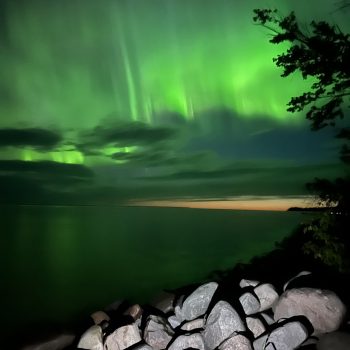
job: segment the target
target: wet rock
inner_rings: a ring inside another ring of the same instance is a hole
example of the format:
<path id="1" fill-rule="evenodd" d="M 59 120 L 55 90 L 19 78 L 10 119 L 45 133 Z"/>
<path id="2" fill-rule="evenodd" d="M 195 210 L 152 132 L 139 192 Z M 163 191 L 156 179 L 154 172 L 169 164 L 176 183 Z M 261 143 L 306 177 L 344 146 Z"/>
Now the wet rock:
<path id="1" fill-rule="evenodd" d="M 185 323 L 185 324 L 182 325 L 181 329 L 186 331 L 190 331 L 196 329 L 203 328 L 204 326 L 204 319 L 202 318 L 194 320 Z"/>
<path id="2" fill-rule="evenodd" d="M 127 348 L 141 341 L 141 337 L 138 328 L 135 324 L 131 325 L 127 325 L 119 328 L 114 331 L 114 332 L 107 336 L 104 346 L 104 350 L 122 350 Z"/>
<path id="3" fill-rule="evenodd" d="M 253 350 L 250 340 L 246 337 L 240 334 L 236 334 L 225 341 L 220 345 L 218 349 L 221 350 Z"/>
<path id="4" fill-rule="evenodd" d="M 79 343 L 78 344 L 78 348 L 84 349 L 95 350 L 103 350 L 102 335 L 102 330 L 100 326 L 96 325 L 94 325 L 84 332 L 80 339 Z"/>
<path id="5" fill-rule="evenodd" d="M 209 349 L 214 349 L 225 340 L 231 336 L 234 332 L 243 331 L 245 330 L 245 326 L 238 313 L 233 308 L 230 304 L 224 301 L 219 301 L 214 307 L 211 311 L 209 315 L 203 332 L 203 336 L 205 343 Z"/>
<path id="6" fill-rule="evenodd" d="M 279 297 L 279 296 L 272 284 L 261 284 L 254 289 L 254 292 L 258 298 L 260 303 L 260 307 L 259 312 L 265 311 L 266 310 L 270 308 L 275 304 Z"/>
<path id="7" fill-rule="evenodd" d="M 250 315 L 256 313 L 260 310 L 260 303 L 257 297 L 253 294 L 249 292 L 247 292 L 240 296 L 239 300 L 241 304 L 246 315 Z"/>
<path id="8" fill-rule="evenodd" d="M 317 344 L 317 350 L 349 350 L 350 348 L 350 335 L 349 333 L 341 332 L 333 332 L 321 336 Z"/>
<path id="9" fill-rule="evenodd" d="M 274 319 L 277 320 L 283 318 L 287 318 L 298 315 L 304 315 L 311 323 L 314 329 L 314 335 L 331 332 L 337 330 L 341 324 L 345 316 L 346 310 L 345 306 L 335 293 L 330 291 L 310 288 L 301 288 L 288 290 L 282 294 L 275 307 Z"/>
<path id="10" fill-rule="evenodd" d="M 195 334 L 185 335 L 181 335 L 176 338 L 173 343 L 169 346 L 168 350 L 181 350 L 190 348 L 194 349 L 205 350 L 205 346 L 202 335 L 198 333 L 193 333 Z"/>
<path id="11" fill-rule="evenodd" d="M 103 311 L 97 311 L 93 313 L 90 316 L 93 320 L 96 326 L 97 325 L 98 325 L 104 321 L 109 321 L 110 319 L 110 317 Z"/>
<path id="12" fill-rule="evenodd" d="M 147 344 L 148 344 L 154 349 L 158 350 L 165 349 L 171 340 L 174 333 L 170 326 L 166 321 L 166 320 L 158 316 L 151 315 L 148 320 L 144 332 L 144 338 Z"/>
<path id="13" fill-rule="evenodd" d="M 297 348 L 306 340 L 308 336 L 308 332 L 305 326 L 301 323 L 297 321 L 288 322 L 275 329 L 269 334 L 265 334 L 255 340 L 253 343 L 254 350 L 259 350 L 263 349 L 270 350 L 293 350 Z"/>
<path id="14" fill-rule="evenodd" d="M 263 323 L 259 318 L 255 317 L 247 317 L 246 320 L 247 326 L 254 336 L 254 338 L 256 338 L 260 335 L 266 331 L 265 327 Z"/>
<path id="15" fill-rule="evenodd" d="M 261 282 L 259 282 L 255 280 L 242 279 L 239 284 L 240 287 L 243 288 L 253 286 L 251 287 L 255 287 Z"/>

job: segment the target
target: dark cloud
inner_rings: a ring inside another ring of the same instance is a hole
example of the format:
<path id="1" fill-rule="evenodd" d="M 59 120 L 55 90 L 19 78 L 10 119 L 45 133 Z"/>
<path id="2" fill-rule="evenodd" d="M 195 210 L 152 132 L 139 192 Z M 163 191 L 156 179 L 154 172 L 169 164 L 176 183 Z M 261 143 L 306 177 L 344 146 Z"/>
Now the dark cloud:
<path id="1" fill-rule="evenodd" d="M 89 178 L 93 177 L 93 173 L 91 169 L 83 165 L 77 164 L 70 164 L 62 163 L 51 161 L 32 161 L 10 160 L 0 160 L 0 172 L 7 173 L 29 173 L 45 175 L 53 175 L 59 177 L 65 177 Z"/>
<path id="2" fill-rule="evenodd" d="M 86 133 L 80 138 L 81 142 L 78 143 L 77 148 L 87 155 L 96 155 L 101 154 L 101 148 L 108 146 L 124 147 L 131 146 L 143 146 L 150 147 L 172 139 L 175 137 L 176 131 L 174 128 L 164 127 L 153 127 L 147 124 L 139 122 L 130 122 L 128 123 L 121 123 L 108 125 L 98 126 L 91 132 Z"/>
<path id="3" fill-rule="evenodd" d="M 56 132 L 51 131 L 46 129 L 36 128 L 27 128 L 23 129 L 13 128 L 4 128 L 0 130 L 0 147 L 6 147 L 10 146 L 17 147 L 24 147 L 28 146 L 43 150 L 55 148 L 62 140 L 62 136 Z"/>

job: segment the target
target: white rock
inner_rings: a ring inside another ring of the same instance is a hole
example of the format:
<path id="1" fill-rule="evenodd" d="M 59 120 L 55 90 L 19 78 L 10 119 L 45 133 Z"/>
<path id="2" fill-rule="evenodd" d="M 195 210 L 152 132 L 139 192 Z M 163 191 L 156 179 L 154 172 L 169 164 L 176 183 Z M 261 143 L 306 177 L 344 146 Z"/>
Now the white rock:
<path id="1" fill-rule="evenodd" d="M 134 324 L 131 325 L 127 325 L 119 328 L 114 331 L 114 332 L 107 336 L 104 346 L 104 350 L 122 350 L 127 348 L 137 343 L 142 340 L 137 326 Z"/>
<path id="2" fill-rule="evenodd" d="M 151 315 L 148 320 L 144 332 L 144 338 L 147 344 L 150 345 L 153 349 L 158 350 L 165 349 L 171 340 L 174 333 L 170 326 L 166 321 L 166 320 L 158 316 Z"/>
<path id="3" fill-rule="evenodd" d="M 204 326 L 204 319 L 202 318 L 194 320 L 185 323 L 185 324 L 182 325 L 181 329 L 186 331 L 190 331 L 196 329 L 203 328 Z"/>
<path id="4" fill-rule="evenodd" d="M 255 280 L 242 279 L 239 284 L 240 287 L 242 288 L 250 286 L 255 287 L 260 283 L 261 282 L 259 282 Z"/>
<path id="5" fill-rule="evenodd" d="M 271 325 L 276 322 L 275 321 L 273 318 L 274 317 L 272 317 L 267 314 L 263 312 L 259 314 L 264 318 L 264 319 L 268 325 Z"/>
<path id="6" fill-rule="evenodd" d="M 220 345 L 218 349 L 221 350 L 252 350 L 252 346 L 250 340 L 246 337 L 240 334 L 236 334 L 225 341 Z"/>
<path id="7" fill-rule="evenodd" d="M 260 303 L 260 307 L 259 312 L 265 311 L 266 310 L 272 307 L 276 302 L 278 300 L 279 296 L 272 284 L 261 284 L 254 289 L 254 291 L 258 298 Z"/>
<path id="8" fill-rule="evenodd" d="M 239 300 L 241 304 L 246 315 L 250 315 L 256 313 L 260 310 L 260 303 L 256 296 L 249 292 L 247 292 L 240 296 Z"/>
<path id="9" fill-rule="evenodd" d="M 317 349 L 320 350 L 349 350 L 350 348 L 350 335 L 349 333 L 341 332 L 333 332 L 331 333 L 325 334 L 321 336 L 317 344 Z"/>
<path id="10" fill-rule="evenodd" d="M 209 315 L 203 332 L 203 336 L 205 343 L 210 350 L 214 349 L 225 340 L 229 338 L 234 332 L 245 331 L 245 326 L 238 313 L 233 308 L 230 304 L 224 301 L 219 301 L 214 307 L 211 311 Z"/>
<path id="11" fill-rule="evenodd" d="M 314 328 L 314 335 L 331 332 L 337 330 L 341 324 L 345 316 L 346 310 L 345 306 L 335 293 L 330 291 L 310 288 L 301 288 L 288 290 L 282 294 L 275 307 L 274 319 L 289 318 L 293 316 L 300 315 L 306 316 Z"/>
<path id="12" fill-rule="evenodd" d="M 307 329 L 300 322 L 294 321 L 293 322 L 289 322 L 275 329 L 269 334 L 265 334 L 255 340 L 253 343 L 254 350 L 259 350 L 263 349 L 270 350 L 293 350 L 297 348 L 307 339 L 308 335 Z"/>
<path id="13" fill-rule="evenodd" d="M 287 281 L 284 285 L 283 287 L 283 291 L 285 291 L 290 283 L 291 282 L 299 277 L 304 276 L 311 274 L 311 272 L 309 271 L 303 271 L 301 272 Z"/>
<path id="14" fill-rule="evenodd" d="M 195 334 L 185 335 L 181 335 L 175 339 L 173 343 L 169 346 L 168 350 L 181 350 L 191 348 L 196 349 L 205 350 L 205 345 L 203 339 L 203 337 L 198 333 L 193 333 Z"/>
<path id="15" fill-rule="evenodd" d="M 261 320 L 259 318 L 255 317 L 247 317 L 246 320 L 247 326 L 254 336 L 254 338 L 256 338 L 260 335 L 266 331 L 265 327 Z"/>
<path id="16" fill-rule="evenodd" d="M 177 306 L 175 308 L 175 313 L 176 317 L 180 320 L 187 320 L 189 321 L 197 318 L 203 315 L 207 310 L 213 296 L 218 286 L 217 282 L 210 282 L 199 287 L 191 294 L 185 299 L 181 307 Z"/>
<path id="17" fill-rule="evenodd" d="M 95 325 L 91 327 L 86 331 L 85 331 L 83 335 L 82 335 L 78 344 L 78 348 L 84 349 L 95 350 L 103 350 L 102 337 L 102 330 L 100 326 L 96 325 Z"/>
<path id="18" fill-rule="evenodd" d="M 181 323 L 180 319 L 179 321 L 178 319 L 174 314 L 172 317 L 171 315 L 168 319 L 168 323 L 172 326 L 171 327 L 174 329 L 180 325 Z"/>

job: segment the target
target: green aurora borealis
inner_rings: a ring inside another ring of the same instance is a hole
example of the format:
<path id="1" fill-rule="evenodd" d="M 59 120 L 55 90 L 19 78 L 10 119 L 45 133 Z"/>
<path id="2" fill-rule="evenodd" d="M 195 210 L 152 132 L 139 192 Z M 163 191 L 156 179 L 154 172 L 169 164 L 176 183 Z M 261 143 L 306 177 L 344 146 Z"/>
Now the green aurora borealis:
<path id="1" fill-rule="evenodd" d="M 268 43 L 269 33 L 252 23 L 253 9 L 259 7 L 277 7 L 283 14 L 295 9 L 301 19 L 307 21 L 325 17 L 345 26 L 346 18 L 342 13 L 335 12 L 332 1 L 317 1 L 317 8 L 309 4 L 291 1 L 179 0 L 49 0 L 7 1 L 1 0 L 0 91 L 0 127 L 4 135 L 9 132 L 16 140 L 26 133 L 38 141 L 17 143 L 10 140 L 0 142 L 0 174 L 6 183 L 7 199 L 14 198 L 15 202 L 30 202 L 35 192 L 15 197 L 8 186 L 17 187 L 16 178 L 26 188 L 33 183 L 46 202 L 59 201 L 57 193 L 85 192 L 79 201 L 98 202 L 109 196 L 119 198 L 154 198 L 177 195 L 186 196 L 224 197 L 228 195 L 259 194 L 285 195 L 302 194 L 301 184 L 315 175 L 336 174 L 331 160 L 335 153 L 330 133 L 310 134 L 303 115 L 290 116 L 285 110 L 288 100 L 310 85 L 296 76 L 284 80 L 271 60 L 283 49 Z M 69 171 L 65 176 L 41 170 L 51 163 L 79 165 L 94 172 L 93 181 Z M 59 141 L 49 146 L 42 144 L 37 134 L 52 132 L 59 135 Z M 299 182 L 292 188 L 280 190 L 290 185 L 290 180 L 283 178 L 291 169 L 299 176 Z M 33 163 L 34 167 L 24 172 L 23 162 Z M 43 164 L 39 171 L 34 163 Z M 295 142 L 299 134 L 302 141 Z"/>

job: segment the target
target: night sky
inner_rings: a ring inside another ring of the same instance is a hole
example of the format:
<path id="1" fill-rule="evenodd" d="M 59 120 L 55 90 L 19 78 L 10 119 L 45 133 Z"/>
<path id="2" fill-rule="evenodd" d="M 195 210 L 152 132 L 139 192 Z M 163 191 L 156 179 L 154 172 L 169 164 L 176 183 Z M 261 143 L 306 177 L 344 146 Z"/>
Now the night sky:
<path id="1" fill-rule="evenodd" d="M 253 8 L 278 8 L 284 15 L 294 10 L 302 22 L 308 23 L 313 19 L 324 19 L 336 23 L 346 30 L 346 13 L 336 10 L 336 1 L 180 0 L 0 0 L 0 203 L 20 204 L 129 204 L 194 206 L 201 200 L 201 207 L 226 207 L 234 203 L 256 209 L 256 200 L 263 199 L 259 208 L 270 208 L 268 203 L 281 207 L 303 202 L 307 193 L 304 184 L 316 177 L 333 178 L 343 173 L 342 166 L 337 158 L 339 143 L 334 138 L 336 130 L 328 129 L 312 132 L 303 114 L 287 114 L 286 105 L 290 98 L 304 91 L 312 82 L 303 80 L 298 76 L 283 78 L 271 59 L 285 48 L 269 44 L 270 33 L 252 22 Z"/>

